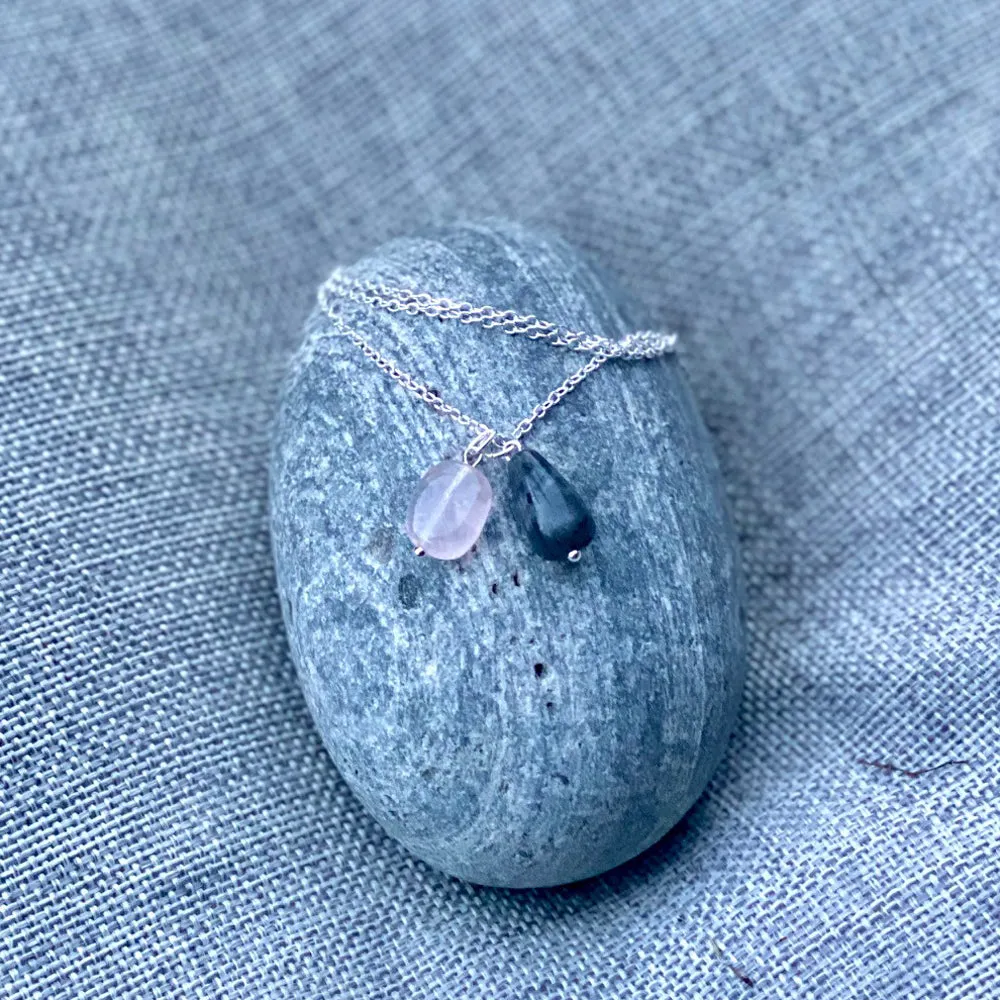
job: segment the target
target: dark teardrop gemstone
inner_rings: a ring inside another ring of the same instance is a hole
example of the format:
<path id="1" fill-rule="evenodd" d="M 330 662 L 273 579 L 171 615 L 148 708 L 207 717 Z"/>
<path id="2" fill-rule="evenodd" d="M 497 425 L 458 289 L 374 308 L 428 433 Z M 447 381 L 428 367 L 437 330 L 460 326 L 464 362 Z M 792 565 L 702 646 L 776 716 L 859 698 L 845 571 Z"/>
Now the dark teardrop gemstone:
<path id="1" fill-rule="evenodd" d="M 524 448 L 509 460 L 509 471 L 514 515 L 527 535 L 534 551 L 543 558 L 549 560 L 565 560 L 571 552 L 581 550 L 591 543 L 595 533 L 595 524 L 589 509 L 568 482 L 538 452 Z"/>

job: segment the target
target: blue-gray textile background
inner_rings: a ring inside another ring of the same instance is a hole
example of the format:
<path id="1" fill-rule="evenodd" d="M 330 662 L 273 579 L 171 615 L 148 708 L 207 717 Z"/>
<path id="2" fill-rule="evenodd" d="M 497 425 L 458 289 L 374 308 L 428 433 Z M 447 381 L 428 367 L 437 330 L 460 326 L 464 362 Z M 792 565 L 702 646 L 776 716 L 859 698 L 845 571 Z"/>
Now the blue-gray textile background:
<path id="1" fill-rule="evenodd" d="M 994 0 L 680 0 L 670 3 L 265 0 L 2 0 L 0 45 L 0 997 L 110 998 L 977 998 L 999 996 L 997 766 L 1000 626 L 1000 10 Z M 596 257 L 659 318 L 684 334 L 685 361 L 727 477 L 747 571 L 752 664 L 741 719 L 724 766 L 682 827 L 635 863 L 580 887 L 525 893 L 478 889 L 440 876 L 405 854 L 365 817 L 328 760 L 307 716 L 282 635 L 265 523 L 267 430 L 283 365 L 328 268 L 427 222 L 490 213 L 548 226 Z"/>

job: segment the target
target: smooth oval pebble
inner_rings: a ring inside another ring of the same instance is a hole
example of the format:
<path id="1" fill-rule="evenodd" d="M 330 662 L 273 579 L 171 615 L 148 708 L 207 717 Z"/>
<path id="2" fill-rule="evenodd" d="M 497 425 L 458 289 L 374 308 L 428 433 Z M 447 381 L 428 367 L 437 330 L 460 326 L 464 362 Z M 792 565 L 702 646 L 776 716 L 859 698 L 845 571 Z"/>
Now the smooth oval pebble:
<path id="1" fill-rule="evenodd" d="M 555 466 L 592 511 L 598 532 L 578 564 L 541 560 L 513 516 L 504 460 L 485 460 L 480 467 L 492 484 L 495 506 L 471 555 L 454 563 L 416 558 L 404 531 L 407 510 L 423 474 L 441 459 L 459 457 L 470 436 L 385 376 L 317 310 L 286 381 L 275 426 L 271 467 L 271 521 L 277 577 L 292 655 L 315 723 L 340 772 L 372 816 L 404 846 L 436 868 L 476 883 L 515 887 L 558 885 L 605 872 L 656 843 L 696 801 L 723 753 L 735 718 L 744 674 L 744 645 L 735 550 L 711 446 L 675 358 L 605 364 L 539 422 L 525 441 Z M 618 336 L 650 324 L 565 244 L 508 222 L 453 226 L 387 244 L 347 270 L 350 275 L 534 315 L 572 329 Z M 470 325 L 350 305 L 346 317 L 377 349 L 477 420 L 507 432 L 586 358 L 566 350 Z"/>

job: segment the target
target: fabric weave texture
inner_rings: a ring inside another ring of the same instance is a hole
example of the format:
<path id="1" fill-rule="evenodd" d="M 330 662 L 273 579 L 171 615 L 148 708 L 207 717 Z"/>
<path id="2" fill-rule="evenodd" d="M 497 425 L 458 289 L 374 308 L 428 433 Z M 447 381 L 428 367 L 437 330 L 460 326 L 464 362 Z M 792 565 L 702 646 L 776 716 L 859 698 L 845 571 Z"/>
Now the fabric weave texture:
<path id="1" fill-rule="evenodd" d="M 644 998 L 986 998 L 1000 996 L 997 764 L 1000 639 L 1000 12 L 993 0 L 679 0 L 667 3 L 291 0 L 4 0 L 0 27 L 0 997 L 53 998 Z M 365 815 L 331 765 L 310 722 L 283 639 L 266 526 L 267 437 L 281 376 L 319 283 L 332 266 L 431 222 L 489 214 L 553 229 L 594 258 L 683 339 L 684 364 L 714 438 L 743 544 L 751 661 L 742 711 L 729 753 L 707 792 L 673 834 L 633 863 L 582 885 L 530 893 L 480 889 L 443 877 L 404 853 Z"/>

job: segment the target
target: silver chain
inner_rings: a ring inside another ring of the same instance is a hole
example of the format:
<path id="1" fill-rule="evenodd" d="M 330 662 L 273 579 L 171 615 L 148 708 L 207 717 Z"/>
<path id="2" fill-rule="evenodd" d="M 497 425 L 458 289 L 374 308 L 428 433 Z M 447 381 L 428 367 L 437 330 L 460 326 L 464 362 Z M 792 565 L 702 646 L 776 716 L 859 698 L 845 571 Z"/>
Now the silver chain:
<path id="1" fill-rule="evenodd" d="M 489 306 L 476 307 L 471 304 L 365 280 L 352 279 L 337 268 L 320 289 L 320 301 L 329 312 L 328 303 L 334 299 L 348 300 L 381 308 L 389 312 L 405 312 L 409 314 L 456 320 L 465 324 L 477 324 L 489 329 L 498 329 L 510 335 L 522 335 L 581 352 L 603 353 L 610 358 L 648 360 L 674 351 L 677 341 L 677 334 L 648 331 L 638 331 L 616 340 L 597 335 L 563 330 L 554 324 L 530 315 L 519 315 L 510 310 L 499 310 Z"/>
<path id="2" fill-rule="evenodd" d="M 463 460 L 473 465 L 485 458 L 507 457 L 522 449 L 521 441 L 539 420 L 591 374 L 610 359 L 647 360 L 674 352 L 677 340 L 675 334 L 640 330 L 617 340 L 596 335 L 565 330 L 532 315 L 519 315 L 510 310 L 499 310 L 489 306 L 476 307 L 467 303 L 365 280 L 352 279 L 337 268 L 319 290 L 318 297 L 321 308 L 336 323 L 340 335 L 351 341 L 383 372 L 438 413 L 475 432 L 475 436 L 464 451 Z M 347 325 L 338 308 L 338 303 L 346 300 L 382 309 L 391 313 L 402 312 L 478 325 L 514 336 L 523 336 L 594 356 L 562 382 L 506 435 L 471 417 L 443 399 L 437 391 L 402 369 L 379 351 L 362 335 Z"/>

